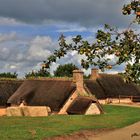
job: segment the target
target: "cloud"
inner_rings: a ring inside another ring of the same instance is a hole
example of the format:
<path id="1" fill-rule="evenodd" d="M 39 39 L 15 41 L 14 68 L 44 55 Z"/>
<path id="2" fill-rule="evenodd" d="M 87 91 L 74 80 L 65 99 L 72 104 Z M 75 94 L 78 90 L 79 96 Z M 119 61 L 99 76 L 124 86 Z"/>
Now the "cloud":
<path id="1" fill-rule="evenodd" d="M 66 25 L 62 25 L 64 26 L 59 26 L 57 27 L 61 28 L 56 31 L 61 33 L 70 32 L 82 32 L 89 31 L 84 27 L 80 27 L 77 25 L 68 25 L 70 26 Z"/>
<path id="2" fill-rule="evenodd" d="M 46 60 L 48 56 L 52 53 L 54 49 L 57 49 L 58 45 L 56 41 L 52 40 L 52 38 L 48 36 L 37 36 L 33 37 L 30 39 L 24 39 L 16 34 L 17 33 L 11 33 L 7 34 L 1 34 L 0 37 L 1 42 L 0 43 L 0 72 L 13 72 L 17 71 L 19 73 L 20 77 L 23 76 L 24 76 L 24 74 L 35 69 L 40 69 L 41 67 L 40 63 L 42 63 L 44 59 L 45 60 Z"/>
<path id="3" fill-rule="evenodd" d="M 29 39 L 24 39 L 16 34 L 17 33 L 10 33 L 8 34 L 2 34 L 1 33 L 0 38 L 4 38 L 0 43 L 0 72 L 15 72 L 15 71 L 20 75 L 18 76 L 22 77 L 27 73 L 33 70 L 39 70 L 41 67 L 41 63 L 45 60 L 46 60 L 48 56 L 52 54 L 55 49 L 58 49 L 58 42 L 50 37 L 51 36 L 35 36 Z M 78 55 L 77 52 L 73 51 L 70 51 L 65 57 L 59 60 L 58 58 L 57 62 L 52 64 L 50 71 L 51 73 L 61 64 L 73 63 L 80 68 L 82 68 L 80 65 L 81 59 L 85 58 L 85 56 Z M 124 66 L 123 64 L 122 66 L 116 67 L 111 71 L 117 71 L 117 70 L 121 71 Z M 71 40 L 72 36 L 70 36 L 66 38 L 68 43 L 71 43 Z M 84 72 L 89 75 L 90 69 L 87 71 Z M 87 39 L 92 41 L 92 37 L 88 37 Z M 110 57 L 112 58 L 113 61 L 114 59 L 114 57 Z"/>
<path id="4" fill-rule="evenodd" d="M 103 24 L 107 23 L 115 25 L 123 26 L 127 24 L 130 18 L 121 15 L 121 9 L 123 5 L 126 1 L 118 0 L 66 0 L 58 0 L 60 1 L 52 0 L 0 0 L 0 16 L 4 18 L 8 18 L 9 21 L 13 23 L 16 21 L 21 21 L 27 23 L 31 23 L 36 24 L 45 22 L 46 23 L 55 23 L 59 22 L 72 23 L 76 23 L 86 27 L 93 26 L 103 25 Z M 7 19 L 2 19 L 6 22 Z"/>
<path id="5" fill-rule="evenodd" d="M 24 23 L 17 21 L 15 20 L 17 19 L 6 17 L 0 17 L 0 25 L 11 25 L 9 26 L 14 25 L 24 25 Z"/>
<path id="6" fill-rule="evenodd" d="M 36 36 L 35 38 L 30 41 L 29 46 L 29 47 L 28 51 L 27 56 L 28 54 L 27 59 L 31 61 L 31 60 L 35 61 L 33 60 L 42 61 L 44 60 L 42 59 L 46 60 L 48 56 L 52 55 L 51 54 L 51 50 L 53 50 L 54 46 L 54 44 L 51 38 L 47 36 L 41 36 L 43 37 L 39 36 Z"/>
<path id="7" fill-rule="evenodd" d="M 8 48 L 4 47 L 0 49 L 0 59 L 3 60 L 7 60 L 10 54 L 10 52 Z"/>
<path id="8" fill-rule="evenodd" d="M 14 32 L 9 33 L 11 34 L 0 34 L 0 43 L 5 41 L 16 40 L 17 38 L 16 33 Z"/>
<path id="9" fill-rule="evenodd" d="M 52 0 L 0 0 L 0 72 L 10 71 L 12 72 L 17 71 L 21 77 L 26 73 L 32 70 L 40 68 L 40 63 L 48 57 L 54 50 L 58 48 L 58 44 L 57 40 L 60 33 L 64 33 L 67 37 L 67 42 L 70 43 L 71 42 L 71 38 L 77 34 L 81 34 L 85 40 L 89 40 L 89 42 L 93 42 L 95 38 L 95 33 L 103 24 L 107 23 L 121 28 L 127 25 L 132 17 L 126 16 L 121 15 L 121 9 L 126 0 L 63 0 L 58 0 L 60 1 Z M 74 52 L 69 52 L 67 56 L 53 64 L 51 68 L 51 74 L 55 68 L 56 69 L 59 64 L 73 63 L 80 67 L 80 61 L 83 57 L 78 55 Z M 124 66 L 114 68 L 114 71 L 120 70 L 121 71 Z M 93 36 L 90 35 L 93 34 Z M 114 60 L 114 58 L 111 59 Z"/>

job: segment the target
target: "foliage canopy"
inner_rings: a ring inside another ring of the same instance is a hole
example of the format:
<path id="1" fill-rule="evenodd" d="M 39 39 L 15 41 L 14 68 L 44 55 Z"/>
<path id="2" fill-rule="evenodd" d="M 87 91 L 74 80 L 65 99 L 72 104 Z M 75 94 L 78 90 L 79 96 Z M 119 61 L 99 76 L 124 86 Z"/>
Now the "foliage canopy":
<path id="1" fill-rule="evenodd" d="M 0 73 L 0 78 L 17 78 L 18 74 L 15 72 L 14 73 L 8 72 L 6 73 L 5 71 L 4 73 Z"/>
<path id="2" fill-rule="evenodd" d="M 47 70 L 43 69 L 40 70 L 36 72 L 33 71 L 25 74 L 25 78 L 33 78 L 42 77 L 46 77 L 50 76 L 50 74 Z"/>
<path id="3" fill-rule="evenodd" d="M 71 64 L 59 65 L 58 68 L 57 67 L 56 71 L 54 71 L 54 76 L 59 77 L 64 77 L 64 76 L 68 77 L 72 77 L 73 73 L 73 69 L 74 70 L 79 68 L 74 65 L 75 64 L 69 63 Z"/>
<path id="4" fill-rule="evenodd" d="M 103 71 L 105 70 L 103 69 L 112 69 L 112 67 L 124 63 L 126 64 L 124 75 L 125 82 L 129 82 L 140 83 L 140 34 L 136 32 L 132 29 L 130 28 L 132 23 L 130 23 L 129 27 L 123 30 L 124 31 L 120 31 L 116 28 L 108 26 L 110 25 L 105 24 L 104 29 L 98 30 L 96 34 L 96 39 L 92 42 L 94 43 L 89 43 L 88 41 L 83 39 L 81 35 L 77 35 L 76 37 L 72 38 L 72 43 L 69 44 L 67 43 L 64 35 L 61 35 L 59 39 L 59 43 L 60 47 L 58 50 L 55 50 L 54 54 L 49 57 L 45 63 L 45 67 L 48 68 L 52 62 L 56 62 L 57 58 L 60 58 L 65 56 L 68 52 L 72 50 L 77 51 L 78 54 L 86 56 L 86 59 L 82 59 L 81 62 L 81 66 L 86 69 L 87 69 L 91 66 L 96 66 Z M 138 24 L 140 24 L 140 0 L 132 0 L 131 2 L 123 6 L 122 11 L 123 14 L 126 15 L 134 14 L 135 18 L 134 22 Z M 112 56 L 115 57 L 115 62 L 112 62 L 112 59 L 108 56 Z"/>

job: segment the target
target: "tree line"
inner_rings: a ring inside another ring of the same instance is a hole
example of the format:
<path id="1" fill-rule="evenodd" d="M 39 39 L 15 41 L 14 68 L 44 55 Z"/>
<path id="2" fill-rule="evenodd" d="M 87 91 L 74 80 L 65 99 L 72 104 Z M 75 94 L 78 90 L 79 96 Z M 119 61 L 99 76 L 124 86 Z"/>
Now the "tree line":
<path id="1" fill-rule="evenodd" d="M 49 71 L 42 66 L 42 67 L 41 69 L 37 71 L 33 71 L 26 73 L 24 78 L 28 79 L 29 78 L 47 77 L 72 77 L 73 71 L 74 70 L 79 68 L 75 65 L 71 63 L 67 63 L 69 64 L 59 65 L 55 71 L 54 72 L 52 76 Z M 8 72 L 6 73 L 5 71 L 4 73 L 0 73 L 0 78 L 10 78 L 17 79 L 18 77 L 18 75 L 15 71 L 14 73 Z"/>

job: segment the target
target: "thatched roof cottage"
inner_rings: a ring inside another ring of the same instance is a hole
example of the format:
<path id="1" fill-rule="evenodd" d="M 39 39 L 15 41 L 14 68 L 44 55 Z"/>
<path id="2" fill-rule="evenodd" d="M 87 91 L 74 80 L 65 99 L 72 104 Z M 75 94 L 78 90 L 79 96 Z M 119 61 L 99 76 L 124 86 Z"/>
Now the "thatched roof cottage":
<path id="1" fill-rule="evenodd" d="M 0 83 L 0 93 L 1 105 L 3 105 L 7 103 L 16 106 L 20 105 L 20 103 L 24 100 L 28 106 L 49 106 L 51 109 L 53 113 L 64 114 L 98 114 L 103 112 L 102 108 L 100 104 L 97 99 L 116 98 L 120 97 L 119 96 L 119 95 L 130 96 L 140 96 L 140 88 L 134 84 L 130 83 L 130 84 L 124 82 L 120 75 L 114 74 L 107 74 L 99 73 L 99 69 L 92 69 L 91 75 L 90 79 L 86 80 L 83 79 L 83 72 L 79 70 L 75 70 L 73 74 L 73 79 L 59 78 L 49 78 L 42 80 L 37 79 L 31 80 L 27 80 L 20 82 L 12 81 L 16 83 L 13 84 L 9 83 Z"/>
<path id="2" fill-rule="evenodd" d="M 35 80 L 28 80 L 24 81 L 22 85 L 18 88 L 16 92 L 9 98 L 7 103 L 13 105 L 18 105 L 20 104 L 22 100 L 24 100 L 28 106 L 49 106 L 51 109 L 53 113 L 64 114 L 99 114 L 103 112 L 103 110 L 100 104 L 96 98 L 90 92 L 84 83 L 83 76 L 83 72 L 79 70 L 75 70 L 73 73 L 73 79 L 55 79 Z"/>
<path id="3" fill-rule="evenodd" d="M 140 87 L 132 83 L 125 83 L 121 76 L 117 74 L 111 74 L 99 73 L 99 70 L 97 69 L 92 69 L 91 76 L 89 80 L 85 80 L 85 83 L 88 88 L 92 94 L 96 96 L 99 99 L 113 98 L 117 98 L 120 96 L 118 95 L 127 96 L 140 96 Z"/>

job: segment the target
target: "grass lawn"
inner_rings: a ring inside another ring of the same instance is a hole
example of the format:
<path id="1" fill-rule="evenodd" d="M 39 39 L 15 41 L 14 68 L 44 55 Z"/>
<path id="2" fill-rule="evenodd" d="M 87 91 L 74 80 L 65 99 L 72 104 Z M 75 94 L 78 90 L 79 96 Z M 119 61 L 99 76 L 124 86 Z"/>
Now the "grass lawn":
<path id="1" fill-rule="evenodd" d="M 82 115 L 64 116 L 59 116 L 39 117 L 32 117 L 34 118 L 28 117 L 0 117 L 0 139 L 3 140 L 40 140 L 46 137 L 49 137 L 58 135 L 62 135 L 71 133 L 75 131 L 90 129 L 98 129 L 109 128 L 107 129 L 114 128 L 118 128 L 123 127 L 129 125 L 138 121 L 140 121 L 140 108 L 129 107 L 117 106 L 116 106 L 107 105 L 103 106 L 106 113 L 102 115 L 97 115 L 91 116 L 93 115 L 87 116 Z"/>

